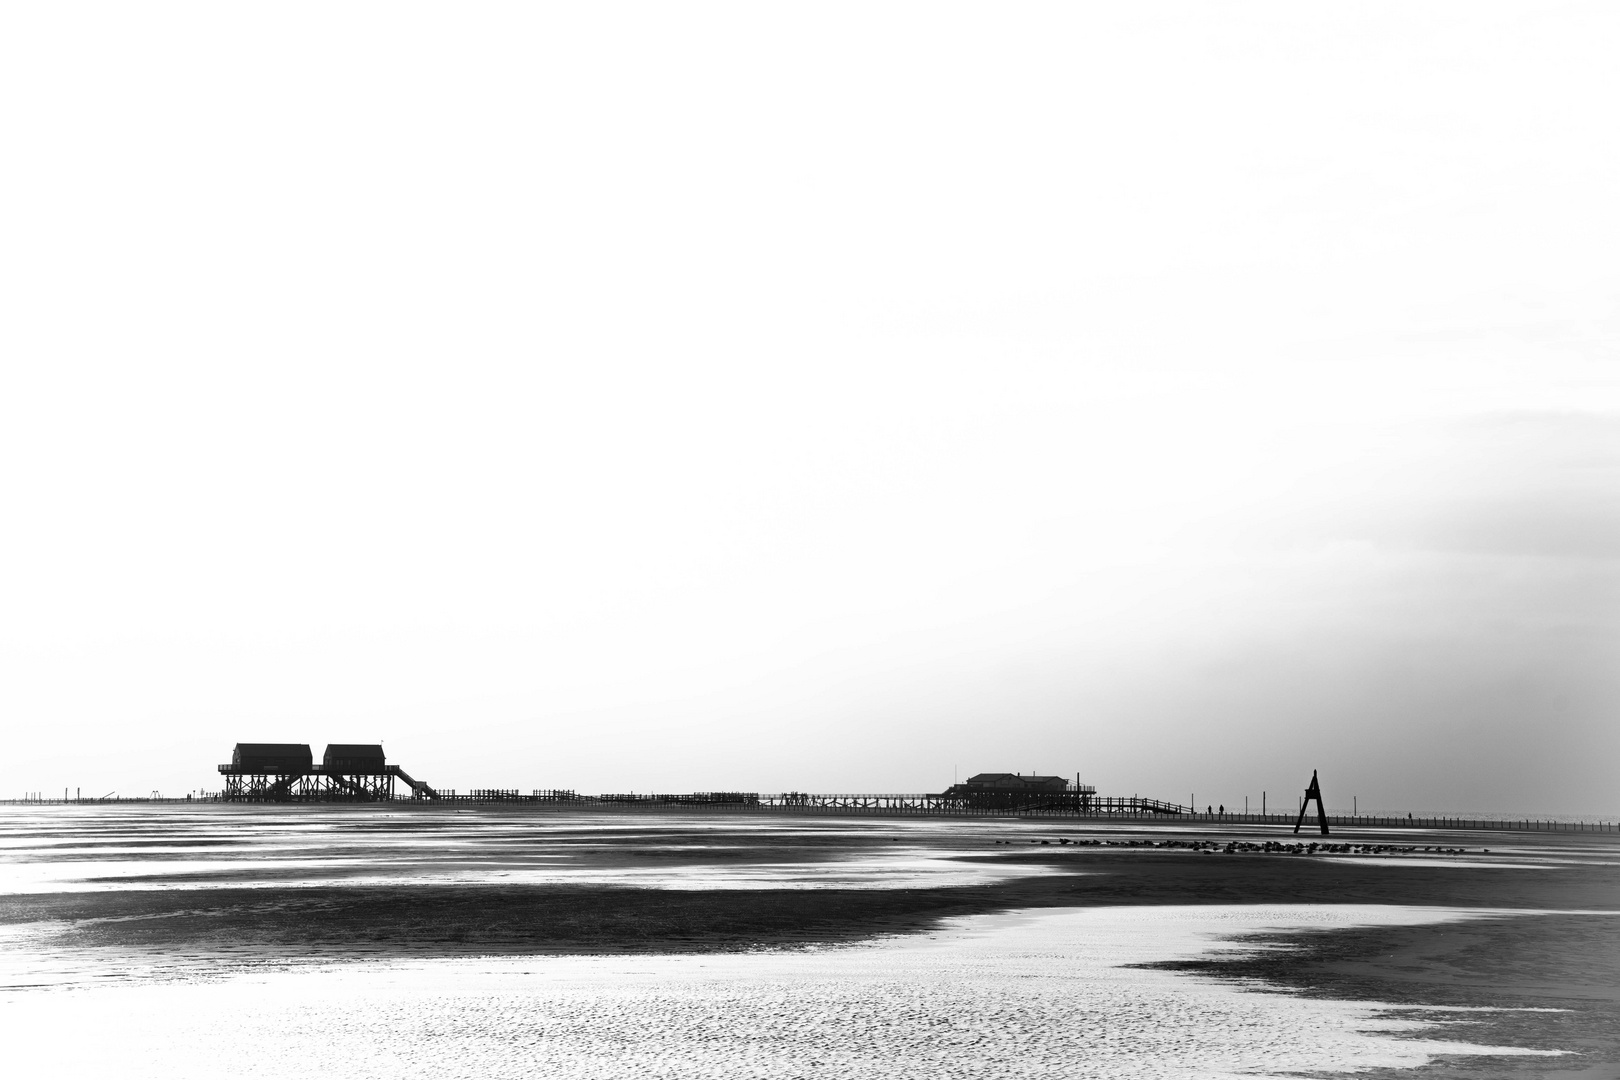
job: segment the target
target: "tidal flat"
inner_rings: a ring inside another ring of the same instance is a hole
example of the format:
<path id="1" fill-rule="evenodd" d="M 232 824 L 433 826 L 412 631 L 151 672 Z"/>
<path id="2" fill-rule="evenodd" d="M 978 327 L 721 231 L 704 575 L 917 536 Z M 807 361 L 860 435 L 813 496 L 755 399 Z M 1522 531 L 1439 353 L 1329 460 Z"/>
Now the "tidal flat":
<path id="1" fill-rule="evenodd" d="M 1227 1076 L 1620 1077 L 1620 838 L 1613 834 L 1342 830 L 1328 851 L 1282 828 L 970 818 L 823 817 L 694 811 L 597 813 L 532 808 L 408 806 L 30 806 L 0 808 L 0 1018 L 15 1062 L 129 1076 L 414 1076 L 1223 1077 Z"/>

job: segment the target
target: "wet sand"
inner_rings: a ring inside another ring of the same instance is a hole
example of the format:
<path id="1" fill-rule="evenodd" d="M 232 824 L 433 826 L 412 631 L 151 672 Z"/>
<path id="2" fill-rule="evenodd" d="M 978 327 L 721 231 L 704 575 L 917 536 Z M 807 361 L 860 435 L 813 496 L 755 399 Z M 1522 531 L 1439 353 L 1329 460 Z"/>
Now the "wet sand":
<path id="1" fill-rule="evenodd" d="M 942 917 L 1048 907 L 1188 904 L 1368 903 L 1550 910 L 1612 907 L 1620 898 L 1608 868 L 1571 867 L 1548 872 L 1422 866 L 1348 865 L 1301 858 L 1256 860 L 1144 852 L 1067 856 L 1056 874 L 974 886 L 878 889 L 660 890 L 634 886 L 540 885 L 307 886 L 50 893 L 0 897 L 0 924 L 35 924 L 59 946 L 145 947 L 162 951 L 254 949 L 296 957 L 316 947 L 327 957 L 349 950 L 370 955 L 466 955 L 633 951 L 740 950 L 788 944 L 847 942 L 881 934 L 921 931 Z"/>
<path id="2" fill-rule="evenodd" d="M 740 953 L 399 960 L 270 970 L 221 981 L 160 983 L 134 991 L 105 987 L 0 999 L 0 1018 L 13 1023 L 9 1052 L 31 1054 L 70 1074 L 188 1079 L 220 1074 L 361 1078 L 438 1077 L 718 1078 L 723 1077 L 915 1080 L 1048 1077 L 1213 1080 L 1421 1066 L 1430 1061 L 1565 1061 L 1568 1054 L 1457 1038 L 1451 1011 L 1396 1018 L 1381 1003 L 1288 997 L 1154 967 L 1220 950 L 1221 938 L 1264 930 L 1401 925 L 1445 926 L 1470 918 L 1466 911 L 1369 905 L 1069 908 L 949 919 L 929 932 L 841 947 Z"/>
<path id="3" fill-rule="evenodd" d="M 199 869 L 197 847 L 143 837 L 131 857 L 145 872 L 99 874 L 107 849 L 50 841 L 5 852 L 7 859 L 35 859 L 77 874 L 69 891 L 0 893 L 0 925 L 31 924 L 57 947 L 138 947 L 203 956 L 247 950 L 263 955 L 466 955 L 633 951 L 711 951 L 853 941 L 881 934 L 920 931 L 943 917 L 1035 908 L 1114 905 L 1345 903 L 1551 910 L 1620 907 L 1620 844 L 1573 835 L 1510 845 L 1488 834 L 1436 835 L 1367 834 L 1333 839 L 1386 849 L 1367 857 L 1187 849 L 1251 837 L 1298 843 L 1287 831 L 1056 827 L 1042 822 L 838 819 L 809 821 L 679 815 L 588 819 L 490 814 L 480 820 L 496 853 L 471 852 L 459 836 L 402 859 L 389 834 L 447 827 L 442 820 L 386 822 L 361 810 L 337 819 L 363 833 L 363 848 L 320 830 L 302 834 L 294 845 L 275 838 L 273 860 L 241 837 L 221 837 L 224 856 Z M 335 884 L 349 874 L 381 877 L 373 884 Z"/>
<path id="4" fill-rule="evenodd" d="M 1332 841 L 1373 846 L 1364 854 L 1244 851 L 1242 843 L 1296 842 L 1286 830 L 1150 827 L 971 819 L 797 819 L 729 815 L 383 814 L 361 808 L 234 813 L 203 807 L 184 815 L 5 817 L 0 834 L 0 923 L 11 986 L 74 985 L 90 981 L 197 982 L 255 972 L 357 962 L 458 962 L 453 958 L 591 955 L 651 956 L 811 950 L 934 933 L 951 921 L 1001 912 L 1325 904 L 1459 910 L 1489 916 L 1413 926 L 1380 923 L 1259 935 L 1246 950 L 1151 961 L 1172 973 L 1326 1001 L 1544 1011 L 1458 1013 L 1466 1041 L 1533 1050 L 1574 1051 L 1558 1057 L 1439 1058 L 1412 1075 L 1620 1077 L 1620 1009 L 1612 973 L 1620 970 L 1620 917 L 1553 913 L 1620 909 L 1620 838 L 1595 834 L 1348 833 Z"/>
<path id="5" fill-rule="evenodd" d="M 1533 1049 L 1576 1051 L 1578 1058 L 1555 1061 L 1521 1060 L 1484 1064 L 1460 1060 L 1433 1069 L 1433 1075 L 1495 1077 L 1516 1076 L 1602 1080 L 1620 1078 L 1620 915 L 1534 913 L 1498 914 L 1439 926 L 1368 926 L 1347 930 L 1248 935 L 1241 940 L 1264 947 L 1256 951 L 1153 966 L 1244 982 L 1255 981 L 1304 997 L 1490 1010 L 1469 1016 L 1469 1038 Z M 1413 1075 L 1406 1070 L 1376 1070 L 1363 1074 L 1378 1080 Z"/>

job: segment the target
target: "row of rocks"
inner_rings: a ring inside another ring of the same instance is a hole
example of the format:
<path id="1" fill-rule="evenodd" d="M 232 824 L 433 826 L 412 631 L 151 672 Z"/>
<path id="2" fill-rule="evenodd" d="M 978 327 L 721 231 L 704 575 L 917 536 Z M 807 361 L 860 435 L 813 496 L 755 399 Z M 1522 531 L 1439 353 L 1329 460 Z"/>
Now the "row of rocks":
<path id="1" fill-rule="evenodd" d="M 1174 849 L 1211 853 L 1243 853 L 1247 852 L 1293 854 L 1365 854 L 1369 855 L 1429 853 L 1434 854 L 1466 854 L 1468 849 L 1434 846 L 1412 846 L 1380 844 L 1324 843 L 1319 842 L 1299 843 L 1230 841 L 1226 842 L 1195 840 L 1189 841 L 1115 840 L 1058 838 L 1057 840 L 1033 839 L 1028 843 L 1048 846 L 1054 843 L 1060 845 Z M 995 840 L 994 844 L 1014 844 L 1009 840 Z"/>

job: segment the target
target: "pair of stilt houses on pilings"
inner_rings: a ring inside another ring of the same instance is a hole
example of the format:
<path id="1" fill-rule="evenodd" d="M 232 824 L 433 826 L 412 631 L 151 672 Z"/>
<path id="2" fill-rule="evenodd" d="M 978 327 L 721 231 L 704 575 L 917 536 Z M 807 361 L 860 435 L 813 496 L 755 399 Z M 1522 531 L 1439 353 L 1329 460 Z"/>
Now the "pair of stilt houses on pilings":
<path id="1" fill-rule="evenodd" d="M 320 764 L 315 763 L 309 744 L 237 743 L 230 763 L 217 767 L 224 780 L 223 798 L 228 801 L 261 802 L 368 802 L 394 800 L 397 780 L 408 786 L 411 798 L 438 798 L 438 792 L 424 782 L 415 780 L 396 765 L 388 765 L 381 744 L 328 744 Z"/>

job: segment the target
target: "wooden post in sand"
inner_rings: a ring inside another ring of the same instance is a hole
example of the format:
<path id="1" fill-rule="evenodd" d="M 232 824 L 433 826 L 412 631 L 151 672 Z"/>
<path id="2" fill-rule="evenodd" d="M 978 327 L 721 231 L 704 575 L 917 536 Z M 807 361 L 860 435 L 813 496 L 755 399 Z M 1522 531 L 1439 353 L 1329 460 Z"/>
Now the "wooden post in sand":
<path id="1" fill-rule="evenodd" d="M 1329 829 L 1328 822 L 1316 772 L 1314 769 L 1312 779 L 1305 792 L 1304 799 L 1301 804 L 1298 818 L 1293 831 L 1298 834 L 1311 800 L 1315 800 L 1317 807 L 1318 819 L 1321 835 L 1329 836 Z"/>

